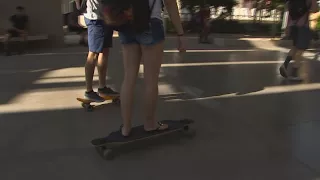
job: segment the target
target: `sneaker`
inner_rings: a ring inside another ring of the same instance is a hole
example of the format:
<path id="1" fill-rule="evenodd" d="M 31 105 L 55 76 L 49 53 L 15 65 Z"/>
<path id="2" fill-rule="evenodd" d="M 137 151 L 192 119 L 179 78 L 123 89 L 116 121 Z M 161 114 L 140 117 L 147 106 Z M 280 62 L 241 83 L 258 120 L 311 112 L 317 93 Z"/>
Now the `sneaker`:
<path id="1" fill-rule="evenodd" d="M 289 77 L 289 80 L 294 81 L 302 81 L 302 79 L 299 74 L 299 68 L 292 68 L 292 71 Z"/>
<path id="2" fill-rule="evenodd" d="M 85 92 L 84 97 L 86 99 L 96 102 L 102 102 L 105 100 L 103 98 L 98 95 L 99 94 L 93 91 L 89 92 Z"/>
<path id="3" fill-rule="evenodd" d="M 288 78 L 288 72 L 285 66 L 284 67 L 284 63 L 279 69 L 281 76 L 285 78 Z"/>
<path id="4" fill-rule="evenodd" d="M 119 93 L 115 91 L 110 88 L 106 87 L 102 88 L 99 88 L 98 91 L 99 95 L 102 96 L 119 96 Z"/>

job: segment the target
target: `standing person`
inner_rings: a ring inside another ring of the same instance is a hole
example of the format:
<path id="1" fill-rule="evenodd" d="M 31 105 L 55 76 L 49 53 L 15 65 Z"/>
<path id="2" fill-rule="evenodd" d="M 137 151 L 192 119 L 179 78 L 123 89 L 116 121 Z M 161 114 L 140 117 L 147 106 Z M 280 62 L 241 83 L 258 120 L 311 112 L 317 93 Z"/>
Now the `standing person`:
<path id="1" fill-rule="evenodd" d="M 288 26 L 290 29 L 290 36 L 293 41 L 293 46 L 289 52 L 287 57 L 283 64 L 279 70 L 281 75 L 286 78 L 290 80 L 295 80 L 299 81 L 303 80 L 300 72 L 303 59 L 302 55 L 303 55 L 304 51 L 309 47 L 310 42 L 312 38 L 309 23 L 309 17 L 310 13 L 316 13 L 318 10 L 318 6 L 316 0 L 289 0 L 287 4 L 289 11 L 289 22 Z M 291 60 L 295 60 L 295 64 L 294 62 L 292 70 L 289 74 L 288 67 Z"/>
<path id="2" fill-rule="evenodd" d="M 106 80 L 109 51 L 112 46 L 113 28 L 105 24 L 102 18 L 102 5 L 100 0 L 85 0 L 86 6 L 86 12 L 84 13 L 85 21 L 88 31 L 88 40 L 89 52 L 87 57 L 87 61 L 85 65 L 86 87 L 86 91 L 84 95 L 85 98 L 91 100 L 98 102 L 104 101 L 103 96 L 115 96 L 119 95 L 119 93 L 106 86 Z M 98 70 L 99 76 L 99 84 L 98 93 L 93 90 L 93 80 L 94 72 L 96 65 Z M 77 4 L 81 4 L 79 0 L 75 0 Z"/>
<path id="3" fill-rule="evenodd" d="M 201 8 L 199 12 L 200 20 L 200 26 L 202 29 L 200 31 L 199 42 L 202 43 L 210 43 L 209 39 L 210 27 L 210 18 L 211 14 L 210 7 L 209 5 L 205 5 L 205 7 Z"/>
<path id="4" fill-rule="evenodd" d="M 150 29 L 143 32 L 121 31 L 119 33 L 123 49 L 124 65 L 124 78 L 121 90 L 121 112 L 123 120 L 123 125 L 121 129 L 122 135 L 125 137 L 130 135 L 132 124 L 131 124 L 133 109 L 134 90 L 140 65 L 141 61 L 144 66 L 144 72 L 145 90 L 144 94 L 145 100 L 145 118 L 144 129 L 148 132 L 166 130 L 169 125 L 157 123 L 156 119 L 156 115 L 158 92 L 158 81 L 160 69 L 163 57 L 164 43 L 165 38 L 163 24 L 161 15 L 162 11 L 162 0 L 147 0 L 143 2 L 148 3 L 151 10 L 150 21 L 149 19 Z M 176 0 L 164 0 L 164 3 L 177 33 L 177 41 L 179 50 L 183 50 L 183 43 L 182 38 L 184 34 L 180 19 Z"/>
<path id="5" fill-rule="evenodd" d="M 21 6 L 17 6 L 16 9 L 16 13 L 9 18 L 11 19 L 9 19 L 12 25 L 12 27 L 8 30 L 4 40 L 4 49 L 6 53 L 7 57 L 8 56 L 12 53 L 10 53 L 9 42 L 12 37 L 22 37 L 23 39 L 23 50 L 25 45 L 27 41 L 27 35 L 29 27 L 29 21 L 28 17 L 25 12 L 25 8 Z"/>

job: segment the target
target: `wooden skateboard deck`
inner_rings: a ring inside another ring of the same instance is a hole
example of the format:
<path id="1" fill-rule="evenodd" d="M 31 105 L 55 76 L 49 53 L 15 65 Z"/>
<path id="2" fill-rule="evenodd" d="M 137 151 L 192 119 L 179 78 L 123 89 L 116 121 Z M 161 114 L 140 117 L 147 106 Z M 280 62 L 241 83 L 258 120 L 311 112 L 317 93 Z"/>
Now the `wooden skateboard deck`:
<path id="1" fill-rule="evenodd" d="M 189 129 L 189 125 L 195 122 L 192 120 L 186 119 L 182 119 L 184 120 L 176 120 L 178 121 L 171 120 L 167 120 L 161 121 L 161 123 L 166 124 L 170 127 L 166 130 L 162 130 L 150 132 L 146 132 L 143 125 L 137 126 L 132 128 L 131 132 L 129 137 L 123 137 L 120 131 L 120 130 L 110 133 L 107 137 L 99 138 L 95 139 L 91 141 L 91 144 L 96 147 L 97 152 L 105 159 L 109 160 L 113 158 L 113 150 L 122 146 L 140 141 L 147 140 L 169 134 L 181 131 L 183 131 L 187 132 Z"/>
<path id="2" fill-rule="evenodd" d="M 83 98 L 75 98 L 79 101 L 82 102 L 82 107 L 86 109 L 88 111 L 93 111 L 93 110 L 95 106 L 90 103 L 102 103 L 107 100 L 112 100 L 112 104 L 113 103 L 117 105 L 121 104 L 120 103 L 120 99 L 119 97 L 121 96 L 100 96 L 105 100 L 102 102 L 98 102 L 90 100 Z"/>

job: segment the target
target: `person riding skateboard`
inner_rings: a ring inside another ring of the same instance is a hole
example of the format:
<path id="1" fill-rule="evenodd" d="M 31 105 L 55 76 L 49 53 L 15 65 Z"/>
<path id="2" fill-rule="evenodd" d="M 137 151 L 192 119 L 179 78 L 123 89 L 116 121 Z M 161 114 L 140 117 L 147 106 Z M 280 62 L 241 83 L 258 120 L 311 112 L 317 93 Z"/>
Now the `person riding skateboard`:
<path id="1" fill-rule="evenodd" d="M 103 102 L 104 100 L 103 96 L 117 96 L 120 94 L 109 87 L 106 86 L 106 80 L 108 59 L 110 48 L 112 47 L 113 29 L 112 27 L 105 24 L 101 16 L 102 5 L 100 0 L 85 0 L 86 10 L 84 14 L 85 22 L 87 26 L 88 32 L 88 44 L 89 50 L 85 66 L 86 86 L 86 91 L 84 95 L 85 98 L 94 101 L 99 102 Z M 93 91 L 93 80 L 94 72 L 96 65 L 99 73 L 99 85 L 98 92 Z M 77 4 L 81 4 L 80 0 L 76 0 Z"/>

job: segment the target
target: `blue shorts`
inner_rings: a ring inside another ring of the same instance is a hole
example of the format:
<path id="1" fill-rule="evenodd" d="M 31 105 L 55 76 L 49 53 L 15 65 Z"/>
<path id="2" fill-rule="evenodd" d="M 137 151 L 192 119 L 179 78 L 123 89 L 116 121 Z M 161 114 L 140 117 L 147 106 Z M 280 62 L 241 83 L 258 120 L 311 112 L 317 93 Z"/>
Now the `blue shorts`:
<path id="1" fill-rule="evenodd" d="M 85 22 L 87 26 L 88 30 L 88 41 L 89 51 L 91 52 L 98 53 L 102 53 L 105 48 L 109 48 L 112 47 L 113 29 L 113 27 L 107 26 L 104 22 L 103 20 L 92 20 L 85 18 Z"/>
<path id="2" fill-rule="evenodd" d="M 293 41 L 293 46 L 300 50 L 305 50 L 309 48 L 310 43 L 312 39 L 312 35 L 311 31 L 309 27 L 305 27 L 293 26 L 290 29 L 290 36 Z"/>
<path id="3" fill-rule="evenodd" d="M 164 40 L 165 38 L 165 36 L 163 24 L 162 20 L 156 18 L 152 18 L 150 21 L 150 28 L 149 30 L 142 33 L 134 33 L 130 28 L 126 28 L 126 29 L 119 32 L 120 40 L 122 44 L 139 44 L 148 46 L 149 45 L 153 45 L 158 43 Z"/>

